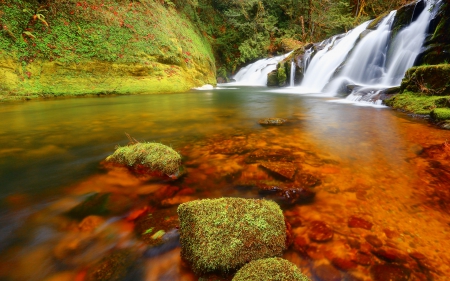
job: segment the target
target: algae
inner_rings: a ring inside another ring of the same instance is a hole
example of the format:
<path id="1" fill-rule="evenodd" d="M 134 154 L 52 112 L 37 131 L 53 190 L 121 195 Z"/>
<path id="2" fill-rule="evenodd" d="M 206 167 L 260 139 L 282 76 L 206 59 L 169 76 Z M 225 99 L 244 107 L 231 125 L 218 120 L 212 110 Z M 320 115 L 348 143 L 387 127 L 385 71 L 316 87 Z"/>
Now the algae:
<path id="1" fill-rule="evenodd" d="M 232 281 L 310 281 L 310 279 L 300 271 L 300 269 L 294 264 L 286 260 L 279 258 L 269 258 L 252 261 L 244 266 L 237 272 Z"/>
<path id="2" fill-rule="evenodd" d="M 182 204 L 178 208 L 178 213 L 180 220 L 180 237 L 182 258 L 188 262 L 197 274 L 216 272 L 224 273 L 234 271 L 250 261 L 263 258 L 280 256 L 285 248 L 286 228 L 283 215 L 279 206 L 274 201 L 236 198 L 222 198 L 220 199 L 211 199 L 197 200 Z"/>

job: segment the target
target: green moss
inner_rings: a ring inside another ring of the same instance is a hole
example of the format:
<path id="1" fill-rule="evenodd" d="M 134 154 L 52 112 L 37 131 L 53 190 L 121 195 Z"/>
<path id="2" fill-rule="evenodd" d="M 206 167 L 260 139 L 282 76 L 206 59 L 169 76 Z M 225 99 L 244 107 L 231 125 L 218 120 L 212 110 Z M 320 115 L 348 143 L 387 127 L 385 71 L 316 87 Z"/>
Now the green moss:
<path id="1" fill-rule="evenodd" d="M 268 258 L 253 261 L 249 263 L 244 266 L 237 272 L 232 281 L 309 281 L 310 279 L 302 273 L 296 265 L 286 260 L 279 258 Z"/>
<path id="2" fill-rule="evenodd" d="M 398 109 L 402 110 L 416 114 L 429 114 L 434 108 L 448 106 L 449 102 L 450 96 L 429 96 L 417 93 L 406 91 L 401 94 L 396 95 L 393 97 L 385 101 L 386 105 L 393 107 L 394 109 Z"/>
<path id="3" fill-rule="evenodd" d="M 376 29 L 381 22 L 390 12 L 388 11 L 375 18 L 367 27 L 367 29 L 374 30 Z"/>
<path id="4" fill-rule="evenodd" d="M 182 204 L 178 208 L 178 213 L 180 220 L 180 240 L 182 248 L 181 254 L 183 258 L 191 264 L 194 271 L 198 274 L 212 272 L 228 272 L 236 270 L 249 261 L 257 259 L 280 256 L 285 248 L 286 229 L 282 212 L 279 206 L 274 201 L 234 198 L 213 199 L 197 200 Z"/>
<path id="5" fill-rule="evenodd" d="M 437 121 L 450 120 L 450 108 L 437 108 L 431 111 L 430 116 L 433 120 Z"/>
<path id="6" fill-rule="evenodd" d="M 286 84 L 287 75 L 286 74 L 286 70 L 284 66 L 284 64 L 280 64 L 280 66 L 277 71 L 277 76 L 279 85 L 282 86 Z"/>
<path id="7" fill-rule="evenodd" d="M 401 90 L 420 93 L 423 95 L 450 95 L 450 82 L 447 77 L 450 77 L 450 64 L 439 64 L 437 65 L 424 65 L 408 69 L 403 80 L 401 84 Z"/>
<path id="8" fill-rule="evenodd" d="M 279 85 L 278 78 L 277 70 L 275 70 L 268 73 L 267 78 L 267 86 L 271 87 L 272 86 L 277 86 Z"/>
<path id="9" fill-rule="evenodd" d="M 158 143 L 151 143 L 147 142 L 145 143 L 138 143 L 118 148 L 114 153 L 106 158 L 106 161 L 110 161 L 116 163 L 136 168 L 139 164 L 152 171 L 161 172 L 167 175 L 174 175 L 178 174 L 181 163 L 181 156 L 173 149 L 165 145 Z"/>

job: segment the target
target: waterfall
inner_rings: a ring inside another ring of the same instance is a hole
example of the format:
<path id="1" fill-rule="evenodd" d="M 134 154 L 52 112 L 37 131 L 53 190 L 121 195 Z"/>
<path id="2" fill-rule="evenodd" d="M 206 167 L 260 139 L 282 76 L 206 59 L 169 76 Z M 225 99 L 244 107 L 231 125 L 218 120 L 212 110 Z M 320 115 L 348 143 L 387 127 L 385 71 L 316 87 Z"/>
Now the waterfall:
<path id="1" fill-rule="evenodd" d="M 291 62 L 290 75 L 290 87 L 294 87 L 295 86 L 294 83 L 295 75 L 296 65 L 295 60 L 294 58 Z"/>
<path id="2" fill-rule="evenodd" d="M 248 65 L 239 70 L 233 78 L 236 81 L 232 83 L 236 85 L 255 86 L 267 86 L 267 76 L 271 71 L 275 70 L 278 63 L 287 57 L 291 53 L 287 53 L 287 54 L 270 58 L 263 59 L 259 60 L 254 63 Z"/>
<path id="3" fill-rule="evenodd" d="M 307 68 L 309 65 L 311 58 L 311 54 L 313 53 L 313 49 L 312 47 L 308 49 L 306 49 L 302 59 L 303 72 L 305 72 Z"/>
<path id="4" fill-rule="evenodd" d="M 326 40 L 320 44 L 325 44 L 322 50 L 317 52 L 312 59 L 305 73 L 301 86 L 301 92 L 316 93 L 321 91 L 330 79 L 336 69 L 345 59 L 347 55 L 353 47 L 360 34 L 365 30 L 369 22 L 366 22 L 345 34 L 345 36 L 339 35 Z"/>

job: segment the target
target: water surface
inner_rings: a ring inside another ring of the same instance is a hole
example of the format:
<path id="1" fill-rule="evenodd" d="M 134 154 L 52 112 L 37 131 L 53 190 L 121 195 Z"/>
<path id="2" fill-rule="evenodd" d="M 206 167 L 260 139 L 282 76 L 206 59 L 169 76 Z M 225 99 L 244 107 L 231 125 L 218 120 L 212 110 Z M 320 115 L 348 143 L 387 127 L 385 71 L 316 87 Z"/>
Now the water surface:
<path id="1" fill-rule="evenodd" d="M 306 187 L 316 194 L 311 202 L 301 201 L 289 206 L 278 198 L 292 227 L 292 243 L 284 257 L 295 263 L 315 281 L 325 274 L 336 274 L 349 280 L 381 280 L 376 265 L 388 265 L 388 272 L 416 280 L 448 280 L 449 276 L 450 217 L 448 213 L 449 166 L 450 154 L 446 156 L 443 144 L 450 139 L 450 132 L 437 129 L 427 122 L 387 108 L 360 107 L 347 104 L 328 102 L 330 98 L 273 92 L 261 87 L 226 88 L 175 94 L 44 100 L 0 105 L 0 226 L 0 280 L 88 280 L 94 266 L 106 256 L 125 250 L 130 251 L 133 257 L 123 280 L 198 280 L 180 260 L 178 247 L 149 253 L 150 247 L 137 229 L 139 223 L 125 218 L 135 211 L 144 209 L 149 212 L 169 211 L 176 218 L 174 211 L 179 203 L 200 198 L 231 196 L 258 198 L 265 196 L 250 186 L 279 179 L 262 167 L 261 163 L 248 161 L 252 155 L 281 154 L 297 169 L 296 176 L 308 175 L 318 180 L 315 187 Z M 128 144 L 125 132 L 140 141 L 155 141 L 171 146 L 183 155 L 188 175 L 179 181 L 173 182 L 137 177 L 125 169 L 104 167 L 101 162 L 119 145 Z M 94 219 L 96 227 L 86 229 L 79 221 L 66 217 L 65 213 L 93 192 L 112 193 L 124 207 L 110 215 Z M 331 240 L 319 242 L 312 239 L 316 220 L 324 223 L 335 233 Z M 280 117 L 289 120 L 284 126 L 264 127 L 258 124 L 259 118 Z M 352 217 L 372 223 L 371 229 L 350 227 Z M 434 144 L 440 151 L 436 157 L 423 152 Z M 370 261 L 366 264 L 358 259 L 362 256 Z M 395 257 L 391 261 L 383 251 Z M 349 266 L 339 264 L 343 259 Z"/>

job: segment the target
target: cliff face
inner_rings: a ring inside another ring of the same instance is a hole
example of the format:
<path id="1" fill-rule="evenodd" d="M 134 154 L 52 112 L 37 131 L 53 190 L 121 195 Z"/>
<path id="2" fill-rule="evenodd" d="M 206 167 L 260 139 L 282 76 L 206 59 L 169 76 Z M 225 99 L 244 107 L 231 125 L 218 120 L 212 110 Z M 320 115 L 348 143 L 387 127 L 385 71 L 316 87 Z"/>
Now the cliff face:
<path id="1" fill-rule="evenodd" d="M 208 83 L 215 84 L 215 63 L 210 44 L 188 17 L 178 11 L 167 1 L 152 1 L 148 0 L 130 1 L 97 0 L 81 1 L 69 0 L 45 5 L 33 0 L 23 1 L 6 0 L 0 16 L 0 100 L 23 99 L 42 96 L 79 95 L 90 94 L 117 94 L 179 92 Z"/>

